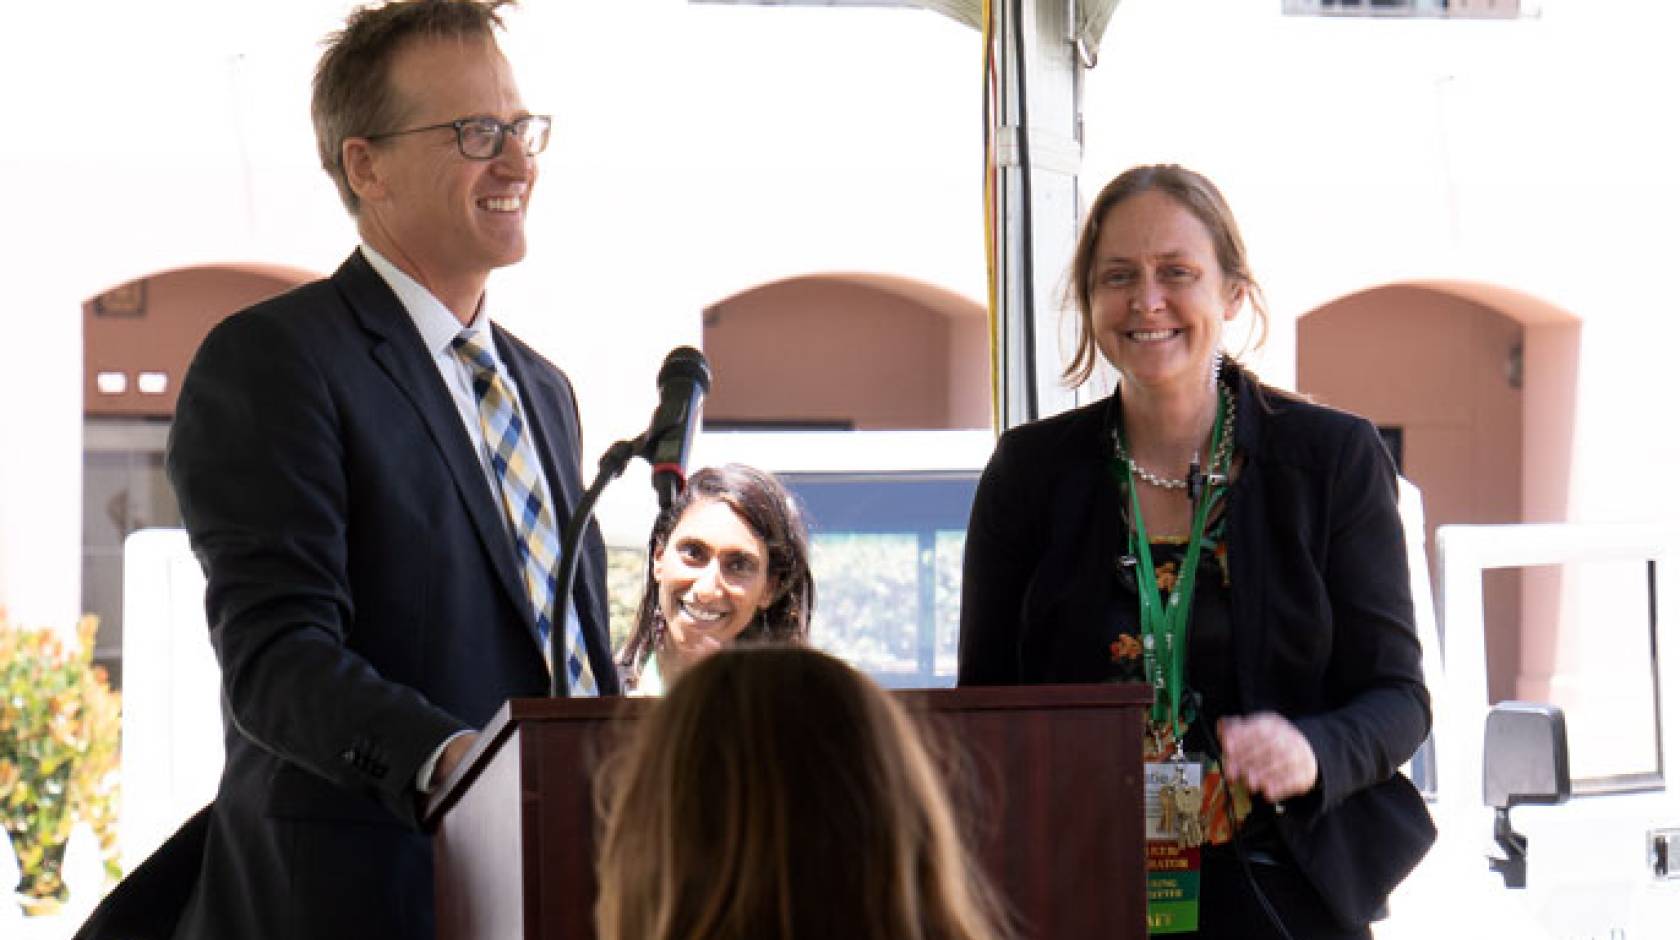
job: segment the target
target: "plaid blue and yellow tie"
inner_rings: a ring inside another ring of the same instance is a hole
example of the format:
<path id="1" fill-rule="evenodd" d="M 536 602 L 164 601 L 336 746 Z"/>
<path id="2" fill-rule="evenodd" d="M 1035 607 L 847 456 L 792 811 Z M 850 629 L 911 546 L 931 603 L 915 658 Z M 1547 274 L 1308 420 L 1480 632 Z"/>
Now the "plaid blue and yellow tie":
<path id="1" fill-rule="evenodd" d="M 567 623 L 564 646 L 569 694 L 576 696 L 591 696 L 599 694 L 579 626 L 565 616 L 566 602 L 555 597 L 560 545 L 552 513 L 536 483 L 541 470 L 530 436 L 525 432 L 517 398 L 498 370 L 495 360 L 471 332 L 462 332 L 452 342 L 452 350 L 471 368 L 481 427 L 505 511 L 510 522 L 524 578 L 546 653 L 555 615 Z"/>

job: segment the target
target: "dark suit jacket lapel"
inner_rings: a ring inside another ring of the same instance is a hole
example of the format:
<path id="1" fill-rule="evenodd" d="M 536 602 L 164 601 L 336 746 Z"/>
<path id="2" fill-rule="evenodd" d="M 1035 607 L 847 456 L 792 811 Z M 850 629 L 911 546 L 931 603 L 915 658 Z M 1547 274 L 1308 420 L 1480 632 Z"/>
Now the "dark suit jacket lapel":
<path id="1" fill-rule="evenodd" d="M 483 548 L 532 636 L 536 636 L 536 628 L 512 542 L 472 444 L 460 421 L 455 401 L 443 383 L 414 325 L 392 290 L 357 250 L 332 277 L 363 328 L 374 337 L 371 355 L 410 399 L 425 422 L 434 443 L 451 471 L 459 498 L 473 522 Z"/>
<path id="2" fill-rule="evenodd" d="M 514 375 L 525 401 L 525 417 L 534 434 L 534 444 L 544 468 L 551 495 L 556 505 L 552 507 L 558 529 L 557 535 L 562 541 L 573 510 L 582 499 L 582 483 L 579 475 L 562 472 L 563 460 L 575 466 L 579 457 L 561 445 L 579 435 L 573 423 L 575 401 L 551 379 L 546 369 L 536 367 L 518 345 L 507 341 L 506 334 L 498 327 L 492 327 L 500 357 Z M 580 558 L 574 589 L 583 596 L 576 608 L 586 636 L 596 641 L 597 627 L 592 614 L 599 599 L 595 597 L 593 585 L 600 583 L 585 541 L 579 540 Z M 592 656 L 593 667 L 599 672 L 599 665 Z"/>

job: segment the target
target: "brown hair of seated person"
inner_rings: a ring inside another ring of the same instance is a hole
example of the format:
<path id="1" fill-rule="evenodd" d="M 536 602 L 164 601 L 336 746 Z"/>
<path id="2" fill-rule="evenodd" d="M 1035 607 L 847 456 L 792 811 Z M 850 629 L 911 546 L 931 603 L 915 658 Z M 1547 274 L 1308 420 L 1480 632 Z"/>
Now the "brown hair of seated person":
<path id="1" fill-rule="evenodd" d="M 705 940 L 715 938 L 986 940 L 1007 936 L 999 906 L 965 845 L 942 782 L 917 730 L 900 705 L 867 677 L 827 654 L 803 647 L 737 645 L 690 666 L 603 769 L 597 792 L 603 795 L 605 826 L 598 863 L 597 933 L 604 940 Z"/>

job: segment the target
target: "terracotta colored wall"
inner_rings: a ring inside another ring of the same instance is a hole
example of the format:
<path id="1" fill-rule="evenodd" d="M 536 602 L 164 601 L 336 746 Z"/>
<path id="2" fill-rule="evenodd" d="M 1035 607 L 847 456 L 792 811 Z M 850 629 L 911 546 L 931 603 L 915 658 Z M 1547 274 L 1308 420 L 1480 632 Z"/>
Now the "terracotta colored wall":
<path id="1" fill-rule="evenodd" d="M 707 309 L 703 342 L 715 380 L 706 402 L 707 418 L 718 421 L 845 421 L 860 429 L 922 429 L 988 426 L 989 394 L 986 384 L 984 317 L 951 316 L 892 292 L 838 278 L 821 277 L 778 282 L 732 298 Z"/>
<path id="2" fill-rule="evenodd" d="M 1509 383 L 1510 350 L 1523 341 L 1523 325 L 1489 308 L 1437 291 L 1407 287 L 1390 287 L 1358 294 L 1327 305 L 1299 321 L 1299 389 L 1323 402 L 1365 415 L 1380 425 L 1401 426 L 1404 436 L 1403 473 L 1422 489 L 1431 537 L 1435 527 L 1450 523 L 1511 523 L 1523 521 L 1523 392 Z M 1515 697 L 1521 653 L 1522 572 L 1490 571 L 1484 582 L 1490 693 L 1494 700 Z"/>
<path id="3" fill-rule="evenodd" d="M 1525 335 L 1525 446 L 1529 457 L 1524 463 L 1524 522 L 1562 522 L 1568 518 L 1568 503 L 1578 389 L 1576 381 L 1581 329 L 1578 322 L 1530 324 Z M 1558 673 L 1577 673 L 1579 661 L 1560 654 L 1559 639 L 1581 635 L 1582 613 L 1592 606 L 1565 602 L 1567 585 L 1559 568 L 1553 565 L 1525 570 L 1522 585 L 1522 606 L 1525 616 L 1525 638 L 1514 697 L 1536 701 L 1561 701 L 1551 686 Z"/>
<path id="4" fill-rule="evenodd" d="M 947 428 L 990 428 L 992 420 L 990 393 L 990 347 L 983 310 L 977 308 L 973 317 L 948 317 L 949 355 Z"/>
<path id="5" fill-rule="evenodd" d="M 84 400 L 86 415 L 172 417 L 182 376 L 201 340 L 214 325 L 229 314 L 288 289 L 299 281 L 278 275 L 231 268 L 207 267 L 168 272 L 144 279 L 144 303 L 139 312 L 101 316 L 99 297 L 84 303 Z M 123 372 L 127 377 L 127 391 L 118 395 L 100 394 L 96 384 L 97 374 L 108 371 Z M 137 376 L 141 371 L 163 372 L 168 378 L 162 395 L 142 395 L 137 388 Z"/>

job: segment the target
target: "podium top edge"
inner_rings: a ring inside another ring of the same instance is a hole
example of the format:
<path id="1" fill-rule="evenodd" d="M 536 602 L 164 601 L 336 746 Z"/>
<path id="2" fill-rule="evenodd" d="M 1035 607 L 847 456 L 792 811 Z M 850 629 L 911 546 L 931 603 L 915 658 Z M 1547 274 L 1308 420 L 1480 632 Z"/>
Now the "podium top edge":
<path id="1" fill-rule="evenodd" d="M 999 686 L 978 686 L 941 689 L 896 689 L 889 693 L 912 709 L 939 711 L 1106 708 L 1148 704 L 1154 699 L 1151 687 L 1143 683 L 1080 684 Z M 485 736 L 494 738 L 509 725 L 529 721 L 595 721 L 636 718 L 657 705 L 657 698 L 609 697 L 583 699 L 551 698 L 515 698 L 507 701 L 484 730 Z"/>
<path id="2" fill-rule="evenodd" d="M 459 796 L 521 724 L 574 723 L 594 724 L 639 718 L 658 705 L 658 698 L 612 697 L 579 699 L 530 697 L 508 699 L 485 727 L 453 776 L 427 798 L 421 818 L 428 830 Z M 1153 689 L 1145 683 L 1080 684 L 964 687 L 949 689 L 898 689 L 889 693 L 915 714 L 946 714 L 997 711 L 1054 711 L 1123 709 L 1148 705 L 1153 699 Z"/>
<path id="3" fill-rule="evenodd" d="M 1120 707 L 1151 704 L 1154 697 L 1152 687 L 1143 683 L 1101 683 L 1097 684 L 1080 684 L 996 686 L 967 686 L 950 689 L 898 689 L 891 694 L 906 705 L 916 709 L 936 711 L 1034 710 L 1054 710 Z"/>

